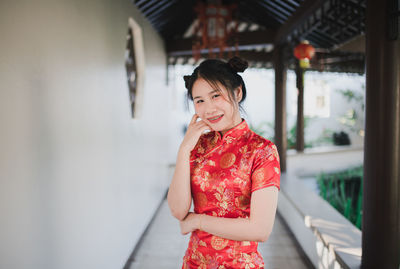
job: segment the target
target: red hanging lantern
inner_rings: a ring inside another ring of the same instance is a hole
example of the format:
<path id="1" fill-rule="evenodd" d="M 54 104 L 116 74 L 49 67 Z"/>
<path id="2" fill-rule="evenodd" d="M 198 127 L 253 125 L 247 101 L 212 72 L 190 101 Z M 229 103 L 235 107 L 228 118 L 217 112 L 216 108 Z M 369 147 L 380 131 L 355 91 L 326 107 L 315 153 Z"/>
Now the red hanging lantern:
<path id="1" fill-rule="evenodd" d="M 315 54 L 315 49 L 314 47 L 310 45 L 308 41 L 302 41 L 300 44 L 295 47 L 294 52 L 294 56 L 298 59 L 300 60 L 300 66 L 303 68 L 308 68 L 310 64 L 309 65 L 309 61 Z"/>
<path id="2" fill-rule="evenodd" d="M 198 18 L 198 23 L 194 30 L 194 37 L 192 49 L 194 58 L 197 60 L 200 58 L 201 50 L 208 49 L 209 57 L 211 58 L 215 57 L 214 51 L 215 47 L 219 49 L 219 57 L 222 58 L 222 54 L 229 45 L 233 45 L 237 49 L 237 44 L 232 44 L 233 36 L 237 31 L 238 23 L 232 19 L 232 15 L 233 11 L 236 7 L 236 5 L 225 6 L 221 4 L 221 0 L 213 1 L 209 0 L 207 4 L 205 4 L 200 0 L 195 8 Z"/>

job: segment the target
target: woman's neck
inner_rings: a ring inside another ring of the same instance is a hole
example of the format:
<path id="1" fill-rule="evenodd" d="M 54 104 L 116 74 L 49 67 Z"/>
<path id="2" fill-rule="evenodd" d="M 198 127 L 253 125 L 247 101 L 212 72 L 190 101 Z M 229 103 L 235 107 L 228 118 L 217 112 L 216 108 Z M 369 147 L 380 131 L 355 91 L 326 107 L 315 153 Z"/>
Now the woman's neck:
<path id="1" fill-rule="evenodd" d="M 227 132 L 232 129 L 234 128 L 242 122 L 242 119 L 239 114 L 239 117 L 237 117 L 233 125 L 233 127 L 230 127 L 232 128 L 226 130 L 220 131 L 219 132 L 221 135 L 221 137 Z"/>

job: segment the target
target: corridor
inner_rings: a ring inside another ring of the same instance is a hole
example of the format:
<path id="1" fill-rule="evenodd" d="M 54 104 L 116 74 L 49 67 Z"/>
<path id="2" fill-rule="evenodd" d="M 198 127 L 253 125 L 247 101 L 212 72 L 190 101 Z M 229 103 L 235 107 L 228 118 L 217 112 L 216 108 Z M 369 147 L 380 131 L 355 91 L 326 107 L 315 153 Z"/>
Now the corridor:
<path id="1" fill-rule="evenodd" d="M 181 268 L 182 264 L 182 260 L 191 234 L 184 236 L 180 234 L 179 226 L 179 222 L 170 215 L 167 202 L 164 200 L 155 218 L 143 240 L 143 241 L 129 269 L 174 269 Z M 294 268 L 299 269 L 314 268 L 308 262 L 301 250 L 297 247 L 296 242 L 290 231 L 286 226 L 282 218 L 277 213 L 272 233 L 267 242 L 259 243 L 259 251 L 263 257 L 267 269 L 287 269 Z"/>

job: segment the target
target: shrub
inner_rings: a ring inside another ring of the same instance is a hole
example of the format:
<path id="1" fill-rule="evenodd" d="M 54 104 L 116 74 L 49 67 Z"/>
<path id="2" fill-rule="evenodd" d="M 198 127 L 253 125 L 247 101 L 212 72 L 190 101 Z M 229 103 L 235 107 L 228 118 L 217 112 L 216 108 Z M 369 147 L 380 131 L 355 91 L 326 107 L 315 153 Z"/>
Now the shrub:
<path id="1" fill-rule="evenodd" d="M 320 196 L 326 200 L 336 209 L 358 228 L 361 229 L 362 219 L 363 173 L 363 165 L 346 170 L 328 174 L 324 173 L 318 174 L 317 181 L 319 188 Z"/>

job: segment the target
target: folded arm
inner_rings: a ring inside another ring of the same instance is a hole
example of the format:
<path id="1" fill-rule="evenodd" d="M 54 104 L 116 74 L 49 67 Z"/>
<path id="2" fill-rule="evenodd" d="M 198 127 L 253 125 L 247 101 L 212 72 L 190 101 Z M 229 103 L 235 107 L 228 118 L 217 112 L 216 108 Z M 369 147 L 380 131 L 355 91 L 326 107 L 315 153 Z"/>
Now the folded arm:
<path id="1" fill-rule="evenodd" d="M 183 221 L 181 221 L 181 231 L 184 235 L 197 229 L 200 229 L 211 234 L 227 239 L 241 241 L 254 241 L 263 242 L 267 240 L 272 230 L 275 218 L 278 198 L 278 187 L 272 186 L 253 191 L 251 198 L 250 217 L 248 218 L 231 218 L 215 217 L 202 214 L 189 213 Z"/>

